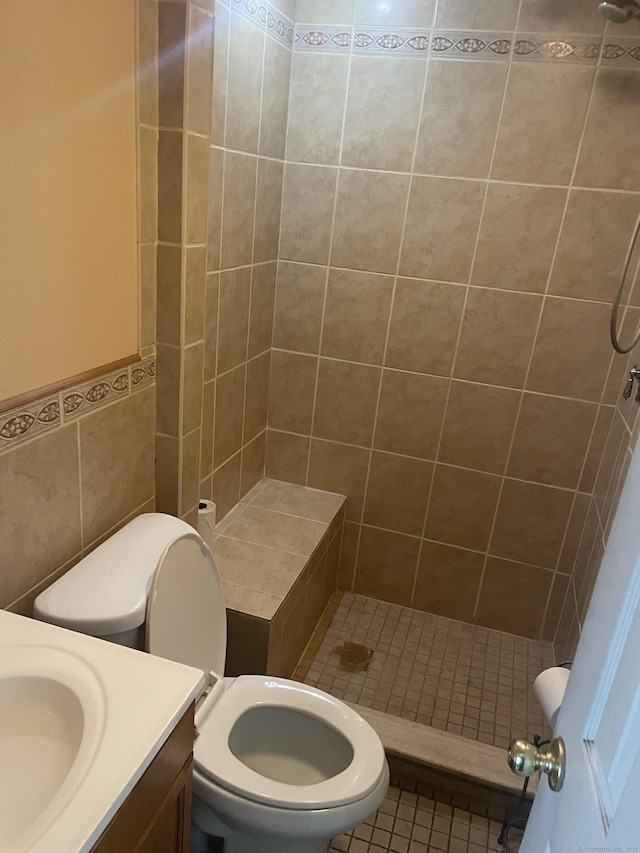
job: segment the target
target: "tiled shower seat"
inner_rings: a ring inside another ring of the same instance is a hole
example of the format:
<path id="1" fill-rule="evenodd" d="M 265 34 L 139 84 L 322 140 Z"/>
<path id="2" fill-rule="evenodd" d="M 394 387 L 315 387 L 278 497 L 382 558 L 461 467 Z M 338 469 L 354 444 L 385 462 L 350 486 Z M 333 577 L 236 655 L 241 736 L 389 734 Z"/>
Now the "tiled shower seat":
<path id="1" fill-rule="evenodd" d="M 345 497 L 301 486 L 263 478 L 216 527 L 213 550 L 222 579 L 227 606 L 228 642 L 226 675 L 236 675 L 246 673 L 290 676 L 336 586 L 336 581 L 344 519 Z"/>

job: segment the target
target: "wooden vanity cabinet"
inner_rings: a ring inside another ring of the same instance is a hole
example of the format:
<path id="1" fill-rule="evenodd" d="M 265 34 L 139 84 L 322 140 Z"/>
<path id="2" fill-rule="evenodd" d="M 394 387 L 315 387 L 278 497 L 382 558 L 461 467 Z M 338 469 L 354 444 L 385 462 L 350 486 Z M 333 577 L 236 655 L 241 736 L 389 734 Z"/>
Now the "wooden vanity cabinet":
<path id="1" fill-rule="evenodd" d="M 92 849 L 92 853 L 189 853 L 192 786 L 194 720 L 194 706 L 192 705 L 180 721 Z"/>

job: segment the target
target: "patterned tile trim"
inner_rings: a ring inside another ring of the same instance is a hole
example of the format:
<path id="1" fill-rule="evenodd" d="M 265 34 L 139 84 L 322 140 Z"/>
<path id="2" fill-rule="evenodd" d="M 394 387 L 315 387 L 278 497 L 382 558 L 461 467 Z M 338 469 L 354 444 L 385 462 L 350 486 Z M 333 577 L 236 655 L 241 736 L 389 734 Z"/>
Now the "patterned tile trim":
<path id="1" fill-rule="evenodd" d="M 512 35 L 507 33 L 498 33 L 476 32 L 469 34 L 447 31 L 434 31 L 431 43 L 431 53 L 432 57 L 444 58 L 497 60 L 510 58 L 512 47 Z"/>
<path id="2" fill-rule="evenodd" d="M 391 29 L 370 27 L 365 29 L 303 24 L 295 27 L 293 46 L 295 52 L 352 53 L 359 55 L 402 55 L 406 56 L 479 60 L 506 60 L 512 58 L 519 61 L 563 61 L 596 64 L 600 57 L 603 39 L 549 36 L 537 34 L 498 32 Z M 629 44 L 621 39 L 608 46 L 608 58 L 612 61 L 623 61 L 630 67 L 640 67 L 640 44 L 638 39 L 629 39 Z M 250 0 L 232 0 L 234 4 Z"/>
<path id="3" fill-rule="evenodd" d="M 3 413 L 0 417 L 0 451 L 13 446 L 36 435 L 58 426 L 61 422 L 59 396 L 55 394 Z"/>
<path id="4" fill-rule="evenodd" d="M 156 374 L 156 357 L 152 356 L 131 366 L 34 401 L 0 414 L 0 453 L 37 435 L 57 427 L 62 423 L 71 421 L 79 416 L 154 383 Z"/>
<path id="5" fill-rule="evenodd" d="M 291 49 L 294 41 L 294 23 L 267 0 L 220 0 L 224 5 L 233 10 L 250 22 L 260 30 L 265 31 L 278 42 Z"/>
<path id="6" fill-rule="evenodd" d="M 556 36 L 547 36 L 527 33 L 517 35 L 514 47 L 514 60 L 553 61 L 557 60 L 595 64 L 599 59 L 602 41 L 598 39 L 582 40 L 578 38 L 569 38 L 563 39 Z"/>
<path id="7" fill-rule="evenodd" d="M 614 41 L 606 40 L 603 46 L 601 64 L 605 67 L 609 67 L 614 66 L 619 67 L 640 69 L 640 38 L 618 38 Z"/>

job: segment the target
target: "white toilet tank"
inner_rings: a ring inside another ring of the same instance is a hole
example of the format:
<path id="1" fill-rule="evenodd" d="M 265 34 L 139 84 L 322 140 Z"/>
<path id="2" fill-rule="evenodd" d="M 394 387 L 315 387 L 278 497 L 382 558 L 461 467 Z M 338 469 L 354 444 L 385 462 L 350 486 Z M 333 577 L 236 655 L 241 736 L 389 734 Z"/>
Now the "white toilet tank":
<path id="1" fill-rule="evenodd" d="M 38 596 L 34 604 L 34 615 L 37 619 L 93 636 L 135 648 L 144 649 L 144 626 L 148 598 L 157 566 L 168 545 L 179 536 L 196 531 L 187 523 L 173 516 L 157 513 L 148 513 L 137 517 L 99 546 Z"/>

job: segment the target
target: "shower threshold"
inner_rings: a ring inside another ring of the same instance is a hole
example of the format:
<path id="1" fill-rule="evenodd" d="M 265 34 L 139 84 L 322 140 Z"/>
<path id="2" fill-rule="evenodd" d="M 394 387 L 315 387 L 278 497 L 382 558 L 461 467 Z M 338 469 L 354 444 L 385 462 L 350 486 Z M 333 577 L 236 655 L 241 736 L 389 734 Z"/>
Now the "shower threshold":
<path id="1" fill-rule="evenodd" d="M 541 670 L 555 663 L 552 645 L 388 603 L 347 592 L 333 597 L 294 673 L 294 679 L 317 687 L 342 700 L 483 743 L 505 749 L 513 737 L 549 736 L 549 729 L 532 691 L 533 680 Z"/>

